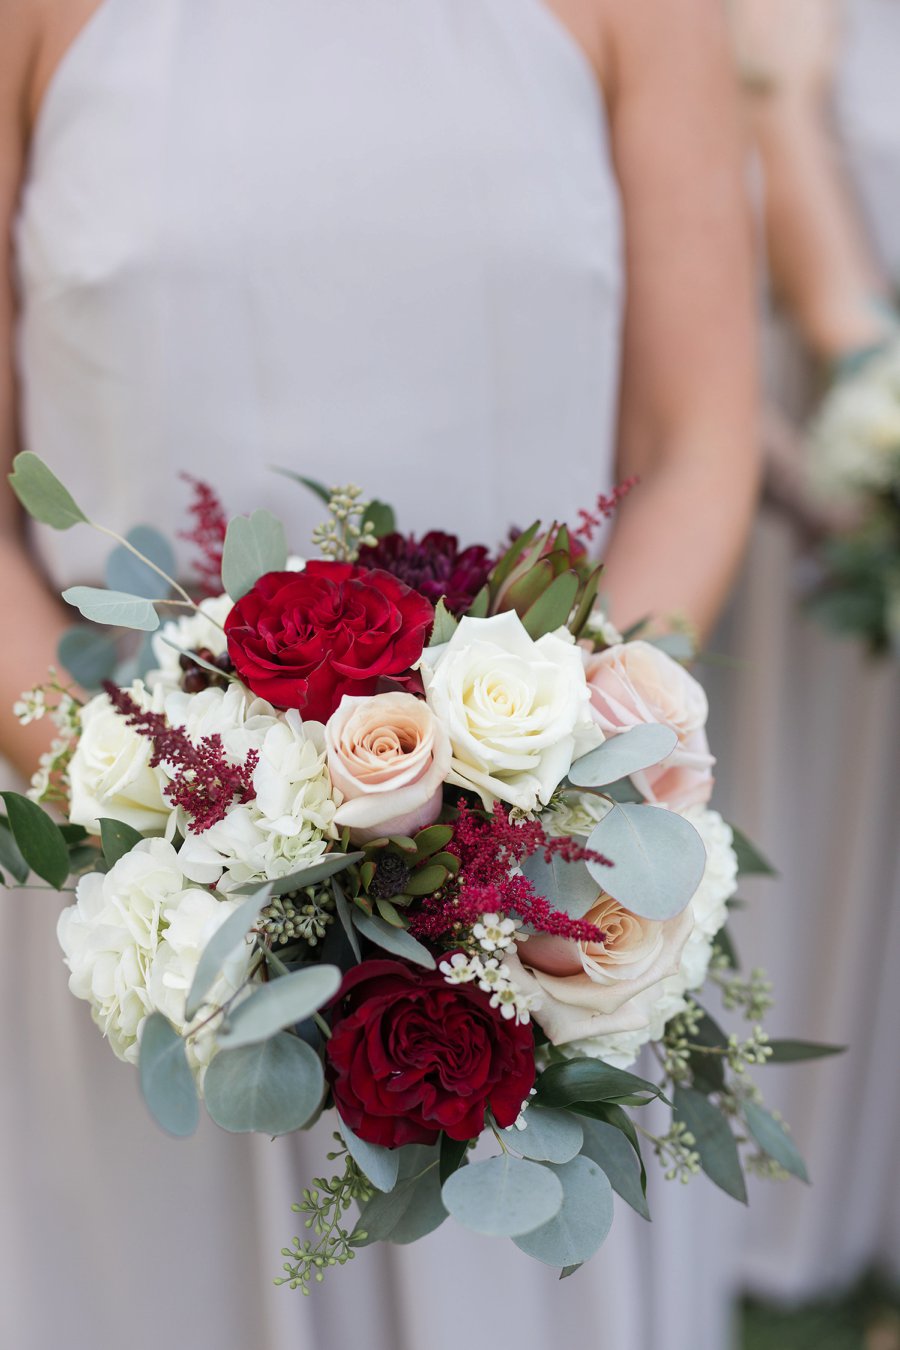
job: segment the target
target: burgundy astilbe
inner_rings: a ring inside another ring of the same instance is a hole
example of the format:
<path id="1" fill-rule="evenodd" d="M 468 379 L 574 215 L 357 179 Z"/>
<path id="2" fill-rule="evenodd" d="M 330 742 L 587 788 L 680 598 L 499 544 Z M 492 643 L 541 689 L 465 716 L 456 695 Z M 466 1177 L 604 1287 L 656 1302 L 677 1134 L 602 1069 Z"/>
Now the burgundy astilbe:
<path id="1" fill-rule="evenodd" d="M 453 934 L 460 927 L 469 928 L 488 912 L 513 913 L 535 930 L 579 942 L 603 942 L 603 933 L 593 924 L 556 910 L 545 897 L 538 895 L 528 877 L 511 874 L 511 869 L 533 853 L 542 853 L 548 863 L 555 856 L 567 862 L 590 861 L 605 866 L 613 865 L 603 855 L 584 848 L 573 837 L 548 836 L 538 820 L 512 821 L 502 804 L 496 802 L 492 816 L 473 810 L 461 798 L 454 826 L 454 835 L 446 850 L 460 858 L 461 868 L 455 881 L 424 901 L 410 920 L 410 930 L 418 937 L 435 941 Z"/>
<path id="2" fill-rule="evenodd" d="M 384 536 L 375 546 L 364 546 L 359 553 L 359 562 L 362 566 L 385 570 L 436 604 L 442 597 L 450 613 L 464 614 L 488 579 L 493 562 L 487 548 L 477 545 L 460 550 L 457 536 L 433 530 L 418 540 L 413 535 L 405 536 L 397 532 Z"/>
<path id="3" fill-rule="evenodd" d="M 579 524 L 573 532 L 574 536 L 588 543 L 593 539 L 594 534 L 604 522 L 613 516 L 621 502 L 637 484 L 639 480 L 637 476 L 631 476 L 613 488 L 609 495 L 601 493 L 598 497 L 593 512 L 583 509 L 579 510 Z"/>
<path id="4" fill-rule="evenodd" d="M 173 727 L 162 714 L 143 710 L 129 693 L 108 682 L 103 686 L 114 707 L 139 734 L 152 741 L 154 748 L 149 764 L 153 768 L 164 762 L 175 770 L 172 781 L 164 792 L 173 806 L 182 808 L 190 818 L 195 832 L 202 833 L 223 818 L 232 802 L 245 803 L 253 798 L 252 776 L 259 759 L 258 751 L 252 749 L 241 764 L 233 764 L 227 759 L 220 735 L 212 734 L 194 743 L 182 728 Z"/>
<path id="5" fill-rule="evenodd" d="M 221 591 L 221 574 L 222 554 L 227 524 L 227 517 L 220 500 L 214 490 L 209 484 L 182 471 L 181 476 L 191 487 L 193 496 L 187 510 L 193 521 L 191 530 L 180 531 L 178 537 L 194 545 L 198 555 L 193 559 L 193 566 L 200 588 L 206 596 L 218 595 Z"/>

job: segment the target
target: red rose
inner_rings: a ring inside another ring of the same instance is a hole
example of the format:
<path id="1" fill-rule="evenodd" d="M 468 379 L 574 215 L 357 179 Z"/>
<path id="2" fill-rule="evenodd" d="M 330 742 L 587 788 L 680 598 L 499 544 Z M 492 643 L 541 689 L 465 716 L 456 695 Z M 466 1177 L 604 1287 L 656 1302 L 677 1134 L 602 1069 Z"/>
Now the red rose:
<path id="1" fill-rule="evenodd" d="M 313 561 L 301 572 L 274 572 L 263 575 L 249 592 L 236 603 L 225 622 L 229 655 L 238 674 L 253 692 L 280 708 L 298 708 L 308 718 L 326 722 L 345 694 L 360 696 L 375 693 L 380 677 L 400 677 L 420 658 L 433 617 L 433 608 L 426 599 L 389 574 L 341 562 Z"/>
<path id="2" fill-rule="evenodd" d="M 327 1071 L 338 1113 L 361 1139 L 393 1148 L 410 1143 L 432 1144 L 443 1130 L 452 1138 L 465 1141 L 480 1134 L 488 1106 L 500 1127 L 512 1126 L 535 1081 L 534 1045 L 531 1028 L 505 1019 L 489 1005 L 488 996 L 470 985 L 449 985 L 442 975 L 400 961 L 376 959 L 357 965 L 345 976 L 336 1004 L 331 1037 L 327 1044 Z"/>

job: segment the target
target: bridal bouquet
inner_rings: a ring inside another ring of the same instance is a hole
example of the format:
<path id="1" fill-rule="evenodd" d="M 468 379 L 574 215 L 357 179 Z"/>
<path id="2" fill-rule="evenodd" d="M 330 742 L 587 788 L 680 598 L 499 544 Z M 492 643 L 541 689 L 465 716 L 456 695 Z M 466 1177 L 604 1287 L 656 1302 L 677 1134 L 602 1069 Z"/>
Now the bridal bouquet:
<path id="1" fill-rule="evenodd" d="M 49 711 L 60 731 L 27 796 L 6 792 L 0 866 L 18 886 L 34 874 L 72 898 L 57 927 L 74 994 L 85 1001 L 117 1057 L 137 1065 L 147 1107 L 172 1135 L 190 1135 L 204 1107 L 221 1128 L 277 1135 L 309 1127 L 327 1110 L 335 1128 L 335 1176 L 318 1178 L 293 1207 L 305 1217 L 278 1281 L 303 1289 L 372 1241 L 414 1242 L 451 1217 L 478 1233 L 510 1237 L 524 1252 L 569 1274 L 601 1245 L 612 1223 L 613 1191 L 647 1218 L 644 1148 L 657 1154 L 670 1178 L 703 1171 L 734 1197 L 746 1199 L 742 1161 L 757 1172 L 806 1174 L 790 1134 L 763 1106 L 747 1067 L 825 1053 L 831 1048 L 769 1041 L 758 1022 L 770 999 L 760 972 L 742 979 L 724 926 L 740 873 L 767 865 L 709 805 L 713 779 L 702 687 L 660 644 L 617 634 L 596 604 L 600 569 L 589 562 L 586 541 L 621 489 L 573 528 L 533 525 L 495 552 L 434 531 L 419 538 L 397 535 L 390 510 L 350 489 L 320 492 L 329 517 L 313 538 L 322 556 L 308 562 L 289 556 L 283 526 L 265 510 L 225 522 L 211 490 L 197 483 L 194 535 L 209 596 L 200 600 L 176 581 L 172 545 L 150 526 L 116 539 L 105 588 L 73 587 L 64 598 L 102 628 L 75 626 L 60 644 L 60 673 L 17 705 L 24 722 Z M 17 457 L 11 484 L 34 518 L 58 529 L 93 524 L 36 455 Z M 745 1034 L 725 1033 L 695 996 L 705 981 L 750 1021 Z M 124 665 L 111 626 L 144 631 L 143 647 Z M 631 1070 L 648 1041 L 659 1069 L 652 1079 Z"/>
<path id="2" fill-rule="evenodd" d="M 900 650 L 900 339 L 895 339 L 852 372 L 839 379 L 830 390 L 812 426 L 813 482 L 824 501 L 848 507 L 858 517 L 853 525 L 825 542 L 821 555 L 825 576 L 812 601 L 812 608 L 831 628 L 864 637 L 873 651 Z"/>

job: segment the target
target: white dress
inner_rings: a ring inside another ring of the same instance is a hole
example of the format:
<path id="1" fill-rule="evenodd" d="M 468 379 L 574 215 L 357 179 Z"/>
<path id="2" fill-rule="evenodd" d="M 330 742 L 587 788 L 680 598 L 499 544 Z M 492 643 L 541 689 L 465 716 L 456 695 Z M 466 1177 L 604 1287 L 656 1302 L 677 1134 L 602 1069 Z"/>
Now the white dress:
<path id="1" fill-rule="evenodd" d="M 813 1185 L 755 1186 L 739 1279 L 757 1291 L 792 1300 L 836 1292 L 876 1265 L 900 1277 L 900 1183 L 897 1172 L 900 1108 L 897 1037 L 900 1020 L 900 793 L 900 674 L 891 660 L 873 664 L 853 641 L 839 641 L 797 611 L 795 586 L 802 567 L 791 530 L 782 519 L 762 516 L 739 593 L 719 641 L 710 645 L 739 659 L 735 669 L 710 673 L 713 742 L 730 745 L 718 801 L 767 848 L 782 876 L 753 888 L 753 904 L 736 922 L 745 963 L 767 965 L 776 985 L 772 1033 L 847 1044 L 846 1056 L 804 1067 L 770 1068 L 760 1078 L 768 1096 L 791 1123 L 808 1165 Z M 892 0 L 851 0 L 835 112 L 847 160 L 875 246 L 888 272 L 900 283 L 900 7 Z M 792 335 L 775 323 L 768 330 L 769 390 L 789 415 L 799 419 L 808 414 L 816 385 Z"/>
<path id="2" fill-rule="evenodd" d="M 264 504 L 280 512 L 301 552 L 321 508 L 267 466 L 285 465 L 335 484 L 354 481 L 397 506 L 402 528 L 446 527 L 488 544 L 537 515 L 570 517 L 612 483 L 623 278 L 619 198 L 608 152 L 604 106 L 586 58 L 541 0 L 106 0 L 64 59 L 46 94 L 32 148 L 16 232 L 21 298 L 19 353 L 23 442 L 60 472 L 89 514 L 120 529 L 147 520 L 173 532 L 183 519 L 181 468 L 212 482 L 233 512 Z M 205 1350 L 445 1350 L 460 1343 L 537 1350 L 559 1337 L 624 1350 L 722 1350 L 721 1305 L 700 1298 L 690 1202 L 663 1211 L 654 1247 L 642 1221 L 620 1212 L 613 1240 L 589 1269 L 562 1285 L 507 1244 L 480 1241 L 448 1225 L 417 1249 L 367 1251 L 308 1298 L 269 1286 L 295 1223 L 289 1204 L 325 1163 L 326 1135 L 273 1142 L 230 1138 L 210 1127 L 189 1143 L 165 1140 L 145 1117 L 133 1072 L 117 1063 L 67 989 L 53 934 L 56 901 L 38 894 L 2 910 L 2 1054 L 18 1084 L 0 1146 L 13 1188 L 0 1207 L 0 1344 L 13 1350 L 157 1350 L 161 1340 Z M 86 529 L 65 535 L 37 531 L 39 552 L 56 582 L 99 576 L 103 555 Z"/>

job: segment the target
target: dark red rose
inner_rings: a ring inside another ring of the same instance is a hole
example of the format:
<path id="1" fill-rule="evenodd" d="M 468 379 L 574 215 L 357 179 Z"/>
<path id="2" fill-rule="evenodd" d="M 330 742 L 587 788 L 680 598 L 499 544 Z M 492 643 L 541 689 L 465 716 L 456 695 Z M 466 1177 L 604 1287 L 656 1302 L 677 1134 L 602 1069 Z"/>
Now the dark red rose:
<path id="1" fill-rule="evenodd" d="M 500 1127 L 512 1126 L 534 1083 L 535 1070 L 532 1028 L 507 1020 L 489 1006 L 489 997 L 471 984 L 449 985 L 441 973 L 390 959 L 376 959 L 359 964 L 346 975 L 336 1002 L 332 1034 L 327 1044 L 326 1070 L 339 1114 L 361 1139 L 389 1147 L 436 1141 L 442 1130 L 458 1141 L 474 1138 L 481 1132 L 488 1106 Z"/>
<path id="2" fill-rule="evenodd" d="M 375 693 L 381 678 L 401 678 L 420 657 L 434 615 L 429 601 L 389 574 L 342 562 L 313 561 L 301 572 L 276 572 L 265 574 L 233 608 L 225 622 L 229 655 L 238 674 L 253 692 L 280 708 L 297 708 L 308 718 L 325 722 L 346 694 L 363 696 Z"/>
<path id="3" fill-rule="evenodd" d="M 486 582 L 493 564 L 488 549 L 477 544 L 460 551 L 457 536 L 434 531 L 419 539 L 393 532 L 379 540 L 377 545 L 360 549 L 360 563 L 383 569 L 414 588 L 435 604 L 443 597 L 447 610 L 455 614 L 464 614 Z"/>

